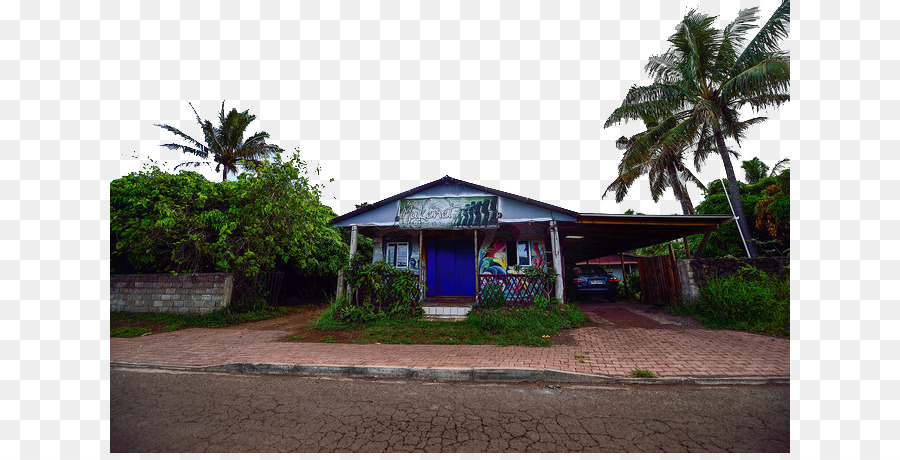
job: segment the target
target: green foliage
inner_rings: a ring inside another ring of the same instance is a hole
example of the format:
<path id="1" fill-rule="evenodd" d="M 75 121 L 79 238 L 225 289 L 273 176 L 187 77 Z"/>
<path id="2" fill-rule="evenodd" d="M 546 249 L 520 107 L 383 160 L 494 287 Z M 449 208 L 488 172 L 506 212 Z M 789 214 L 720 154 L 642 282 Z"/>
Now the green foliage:
<path id="1" fill-rule="evenodd" d="M 622 284 L 625 289 L 620 289 L 619 294 L 622 297 L 627 300 L 634 300 L 639 301 L 641 298 L 641 288 L 639 271 L 625 274 Z"/>
<path id="2" fill-rule="evenodd" d="M 362 322 L 369 321 L 382 317 L 417 317 L 422 315 L 423 311 L 420 307 L 420 300 L 423 287 L 417 275 L 407 270 L 398 270 L 383 261 L 368 264 L 362 255 L 355 255 L 344 277 L 348 286 L 349 296 L 346 302 L 340 301 L 337 313 L 341 320 L 351 322 Z"/>
<path id="3" fill-rule="evenodd" d="M 502 283 L 492 283 L 484 287 L 481 292 L 481 306 L 486 309 L 503 309 L 506 305 L 506 299 Z"/>
<path id="4" fill-rule="evenodd" d="M 750 266 L 743 266 L 733 274 L 709 280 L 700 287 L 700 296 L 697 302 L 679 307 L 669 307 L 673 313 L 692 315 L 705 327 L 748 331 L 767 335 L 788 336 L 790 316 L 790 280 L 771 275 Z"/>
<path id="5" fill-rule="evenodd" d="M 236 300 L 245 311 L 262 306 L 256 297 L 241 299 L 241 293 L 259 273 L 285 266 L 291 267 L 302 275 L 334 275 L 346 259 L 347 248 L 340 235 L 328 222 L 336 214 L 320 202 L 321 188 L 310 184 L 305 163 L 296 153 L 285 162 L 277 154 L 273 162 L 258 165 L 256 174 L 243 173 L 235 181 L 215 183 L 194 172 L 165 173 L 156 168 L 114 180 L 110 186 L 111 266 L 116 271 L 147 273 L 169 273 L 230 272 L 236 275 Z"/>
<path id="6" fill-rule="evenodd" d="M 630 373 L 629 376 L 633 378 L 658 378 L 658 376 L 650 370 L 639 368 L 635 366 Z"/>
<path id="7" fill-rule="evenodd" d="M 560 305 L 552 300 L 546 307 L 536 306 L 507 310 L 482 310 L 474 311 L 468 315 L 464 321 L 478 329 L 498 335 L 497 345 L 513 345 L 548 346 L 552 344 L 546 337 L 557 333 L 563 329 L 577 327 L 583 325 L 586 319 L 582 312 L 575 305 Z"/>
<path id="8" fill-rule="evenodd" d="M 790 169 L 786 169 L 776 176 L 763 178 L 756 184 L 736 183 L 741 192 L 741 199 L 748 218 L 753 223 L 750 234 L 761 256 L 787 256 L 790 252 L 789 230 L 790 226 Z M 688 236 L 688 241 L 692 251 L 692 257 L 745 257 L 746 253 L 735 222 L 731 221 L 714 230 L 709 237 L 702 253 L 697 253 L 704 234 Z M 731 211 L 722 184 L 718 179 L 708 183 L 704 199 L 696 208 L 698 214 L 709 214 L 730 215 Z M 641 255 L 663 255 L 668 253 L 668 242 L 633 251 Z M 681 258 L 687 257 L 682 240 L 675 240 L 673 244 L 676 257 Z M 729 181 L 724 180 L 727 187 Z"/>

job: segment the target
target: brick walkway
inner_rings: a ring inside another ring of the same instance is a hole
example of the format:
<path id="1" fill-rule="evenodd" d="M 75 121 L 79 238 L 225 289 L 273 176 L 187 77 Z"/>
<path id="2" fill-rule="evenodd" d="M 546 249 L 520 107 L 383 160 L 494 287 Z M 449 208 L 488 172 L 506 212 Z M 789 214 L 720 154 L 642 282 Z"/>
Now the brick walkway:
<path id="1" fill-rule="evenodd" d="M 130 339 L 111 338 L 111 362 L 189 366 L 199 366 L 240 363 L 304 364 L 409 367 L 443 367 L 458 368 L 491 367 L 549 369 L 618 377 L 627 376 L 634 366 L 653 371 L 661 377 L 788 377 L 790 373 L 789 340 L 731 331 L 716 331 L 701 329 L 648 329 L 636 327 L 611 328 L 587 327 L 572 331 L 576 345 L 555 345 L 549 348 L 475 345 L 368 345 L 280 342 L 285 336 L 284 331 L 228 329 L 191 329 Z"/>

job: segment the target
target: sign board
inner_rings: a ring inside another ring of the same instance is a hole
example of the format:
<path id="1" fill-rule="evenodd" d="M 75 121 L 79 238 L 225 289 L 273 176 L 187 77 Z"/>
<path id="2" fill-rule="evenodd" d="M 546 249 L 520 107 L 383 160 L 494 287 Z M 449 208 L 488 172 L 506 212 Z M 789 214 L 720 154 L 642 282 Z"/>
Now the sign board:
<path id="1" fill-rule="evenodd" d="M 404 199 L 400 202 L 398 214 L 399 228 L 414 229 L 440 229 L 483 228 L 498 227 L 498 208 L 496 196 L 474 196 L 472 197 L 439 197 L 419 199 Z"/>

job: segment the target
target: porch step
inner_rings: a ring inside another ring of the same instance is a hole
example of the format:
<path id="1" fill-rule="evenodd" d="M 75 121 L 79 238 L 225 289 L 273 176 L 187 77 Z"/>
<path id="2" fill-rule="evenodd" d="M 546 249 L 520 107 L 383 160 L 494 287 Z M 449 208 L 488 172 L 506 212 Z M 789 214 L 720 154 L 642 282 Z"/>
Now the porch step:
<path id="1" fill-rule="evenodd" d="M 446 306 L 425 306 L 424 308 L 426 318 L 445 319 L 463 318 L 470 311 L 472 307 Z"/>

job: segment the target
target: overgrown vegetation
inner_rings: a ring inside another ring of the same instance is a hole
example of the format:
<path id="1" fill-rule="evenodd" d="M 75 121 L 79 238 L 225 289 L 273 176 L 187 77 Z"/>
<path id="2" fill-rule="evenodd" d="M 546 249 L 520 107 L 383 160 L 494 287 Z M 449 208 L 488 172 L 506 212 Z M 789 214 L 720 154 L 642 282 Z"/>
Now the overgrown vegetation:
<path id="1" fill-rule="evenodd" d="M 255 174 L 243 173 L 234 181 L 212 182 L 195 172 L 182 171 L 178 174 L 169 174 L 156 167 L 111 181 L 110 191 L 111 267 L 114 273 L 173 273 L 230 272 L 236 274 L 232 310 L 247 311 L 265 307 L 260 293 L 252 290 L 255 277 L 262 272 L 280 269 L 311 276 L 336 274 L 347 255 L 347 246 L 340 233 L 328 223 L 335 213 L 321 203 L 321 187 L 310 183 L 305 162 L 296 154 L 284 162 L 278 154 L 272 161 L 257 164 Z"/>
<path id="2" fill-rule="evenodd" d="M 553 298 L 546 304 L 539 300 L 527 307 L 507 309 L 482 309 L 474 311 L 468 315 L 464 321 L 480 331 L 488 332 L 492 334 L 498 345 L 514 345 L 547 346 L 552 345 L 548 338 L 564 329 L 582 326 L 586 322 L 586 318 L 577 306 L 571 304 L 563 305 Z"/>
<path id="3" fill-rule="evenodd" d="M 383 261 L 367 263 L 365 257 L 355 255 L 345 274 L 348 290 L 346 297 L 335 300 L 337 317 L 344 322 L 364 322 L 386 317 L 395 318 L 421 317 L 423 311 L 420 307 L 420 299 L 423 287 L 417 275 L 407 270 L 395 269 Z"/>
<path id="4" fill-rule="evenodd" d="M 693 315 L 704 327 L 722 329 L 743 330 L 755 333 L 789 337 L 790 306 L 790 280 L 771 275 L 750 266 L 744 266 L 733 274 L 708 280 L 700 289 L 700 296 L 697 302 L 678 307 L 667 307 L 671 313 Z"/>

